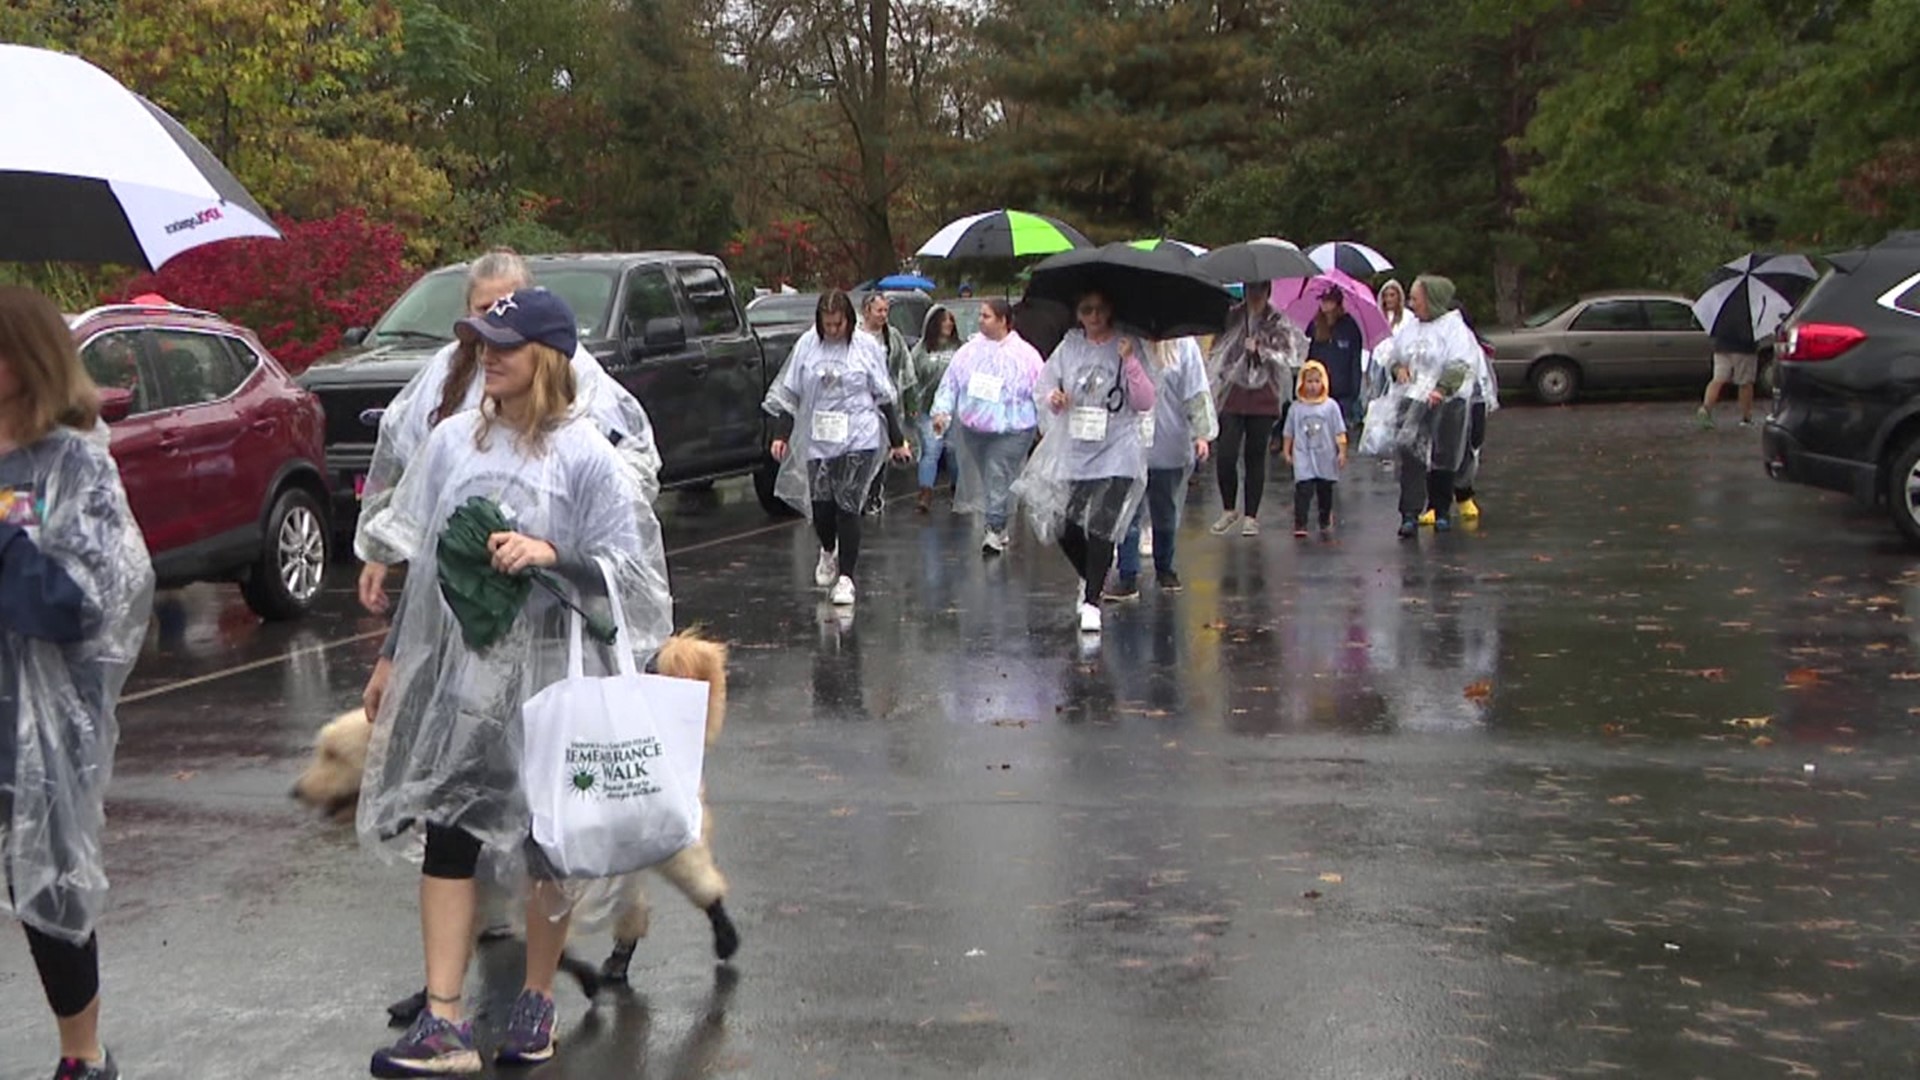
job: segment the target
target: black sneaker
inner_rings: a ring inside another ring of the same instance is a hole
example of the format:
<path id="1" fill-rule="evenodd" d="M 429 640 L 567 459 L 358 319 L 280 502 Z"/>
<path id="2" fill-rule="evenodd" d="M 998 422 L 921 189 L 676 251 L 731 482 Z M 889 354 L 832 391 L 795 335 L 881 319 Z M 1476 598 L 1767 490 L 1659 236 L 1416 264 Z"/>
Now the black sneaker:
<path id="1" fill-rule="evenodd" d="M 1170 571 L 1156 574 L 1156 585 L 1161 592 L 1180 592 L 1183 588 L 1182 583 L 1176 572 Z"/>
<path id="2" fill-rule="evenodd" d="M 103 1059 L 98 1062 L 87 1062 L 79 1059 L 67 1058 L 60 1059 L 53 1080 L 120 1080 L 121 1074 L 110 1052 L 103 1048 Z"/>
<path id="3" fill-rule="evenodd" d="M 1121 602 L 1134 600 L 1139 597 L 1139 591 L 1137 578 L 1129 577 L 1116 577 L 1104 588 L 1101 598 L 1105 601 Z"/>

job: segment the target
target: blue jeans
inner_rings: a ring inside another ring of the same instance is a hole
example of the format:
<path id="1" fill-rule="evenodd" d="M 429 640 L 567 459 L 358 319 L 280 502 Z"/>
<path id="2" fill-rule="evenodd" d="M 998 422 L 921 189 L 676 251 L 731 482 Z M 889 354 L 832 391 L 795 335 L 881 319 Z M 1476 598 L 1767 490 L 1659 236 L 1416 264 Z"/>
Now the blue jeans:
<path id="1" fill-rule="evenodd" d="M 1141 521 L 1143 517 L 1150 519 L 1153 537 L 1153 559 L 1156 573 L 1172 574 L 1176 539 L 1187 469 L 1170 469 L 1149 469 L 1146 498 L 1118 548 L 1118 574 L 1123 579 L 1137 579 L 1140 569 L 1140 551 Z"/>
<path id="2" fill-rule="evenodd" d="M 933 431 L 931 414 L 922 414 L 915 423 L 919 442 L 920 456 L 918 464 L 918 486 L 923 489 L 933 488 L 938 478 L 940 464 L 945 444 L 944 438 Z"/>

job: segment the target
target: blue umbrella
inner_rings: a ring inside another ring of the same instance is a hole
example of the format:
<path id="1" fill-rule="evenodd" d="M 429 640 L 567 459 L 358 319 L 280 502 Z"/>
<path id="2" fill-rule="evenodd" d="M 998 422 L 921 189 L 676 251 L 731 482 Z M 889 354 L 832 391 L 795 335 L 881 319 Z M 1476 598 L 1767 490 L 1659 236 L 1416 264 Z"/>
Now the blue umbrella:
<path id="1" fill-rule="evenodd" d="M 930 290 L 936 288 L 936 282 L 920 276 L 909 274 L 897 274 L 881 278 L 875 283 L 875 287 L 881 290 L 907 290 L 911 289 Z"/>

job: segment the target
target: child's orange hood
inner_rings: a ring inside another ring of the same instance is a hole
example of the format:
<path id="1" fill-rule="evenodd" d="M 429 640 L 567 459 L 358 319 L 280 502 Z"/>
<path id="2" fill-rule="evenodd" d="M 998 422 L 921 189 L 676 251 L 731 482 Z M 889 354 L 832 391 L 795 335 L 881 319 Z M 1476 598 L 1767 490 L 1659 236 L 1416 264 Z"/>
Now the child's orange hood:
<path id="1" fill-rule="evenodd" d="M 1316 360 L 1309 360 L 1302 367 L 1296 387 L 1296 396 L 1298 400 L 1311 404 L 1315 404 L 1327 400 L 1329 383 L 1328 374 L 1323 364 Z M 1316 371 L 1320 374 L 1320 391 L 1317 396 L 1309 397 L 1304 388 L 1306 374 Z"/>

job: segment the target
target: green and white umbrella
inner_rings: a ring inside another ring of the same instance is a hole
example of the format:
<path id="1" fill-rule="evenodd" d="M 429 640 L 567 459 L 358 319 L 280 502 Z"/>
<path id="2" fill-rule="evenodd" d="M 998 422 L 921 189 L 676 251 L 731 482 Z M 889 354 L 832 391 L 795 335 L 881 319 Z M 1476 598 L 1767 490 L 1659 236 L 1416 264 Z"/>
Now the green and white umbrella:
<path id="1" fill-rule="evenodd" d="M 967 216 L 948 223 L 920 247 L 915 254 L 925 257 L 950 258 L 1018 258 L 1046 255 L 1092 246 L 1090 241 L 1076 229 L 1054 218 L 1023 211 L 1002 209 Z"/>
<path id="2" fill-rule="evenodd" d="M 1164 237 L 1152 237 L 1128 241 L 1128 245 L 1137 249 L 1150 251 L 1164 249 L 1177 253 L 1182 252 L 1196 257 L 1208 254 L 1209 249 L 1196 244 Z"/>

